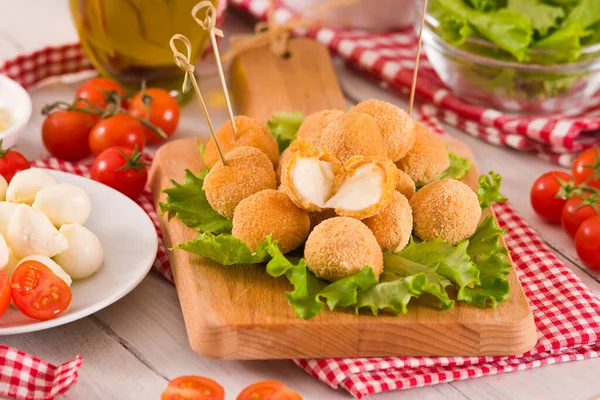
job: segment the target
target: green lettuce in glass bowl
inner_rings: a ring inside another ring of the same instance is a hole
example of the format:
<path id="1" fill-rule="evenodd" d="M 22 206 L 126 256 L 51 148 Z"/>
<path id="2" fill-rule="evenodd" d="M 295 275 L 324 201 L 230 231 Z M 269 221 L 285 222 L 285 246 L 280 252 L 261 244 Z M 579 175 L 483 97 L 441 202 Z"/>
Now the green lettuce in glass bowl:
<path id="1" fill-rule="evenodd" d="M 430 0 L 423 36 L 424 49 L 432 66 L 444 83 L 458 96 L 472 102 L 511 112 L 535 114 L 563 112 L 581 108 L 589 104 L 592 97 L 600 91 L 600 0 Z"/>

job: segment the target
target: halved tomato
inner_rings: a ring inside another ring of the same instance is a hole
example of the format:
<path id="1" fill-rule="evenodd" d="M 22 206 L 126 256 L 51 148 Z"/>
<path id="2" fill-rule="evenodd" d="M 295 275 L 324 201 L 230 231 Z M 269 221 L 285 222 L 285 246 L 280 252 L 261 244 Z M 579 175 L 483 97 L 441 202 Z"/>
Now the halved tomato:
<path id="1" fill-rule="evenodd" d="M 27 261 L 19 265 L 14 271 L 10 281 L 12 299 L 19 310 L 29 317 L 40 320 L 49 320 L 57 317 L 67 309 L 71 302 L 72 294 L 70 288 L 65 282 L 42 263 L 35 261 Z"/>
<path id="2" fill-rule="evenodd" d="M 289 389 L 282 383 L 275 381 L 261 381 L 248 386 L 238 395 L 237 400 L 302 400 L 302 397 L 297 393 Z"/>
<path id="3" fill-rule="evenodd" d="M 161 400 L 224 400 L 224 391 L 223 387 L 213 380 L 208 378 L 197 376 L 181 376 L 170 381 L 167 388 L 161 395 Z"/>
<path id="4" fill-rule="evenodd" d="M 8 277 L 6 273 L 0 270 L 0 316 L 4 314 L 8 308 L 10 301 L 11 297 L 9 281 Z"/>

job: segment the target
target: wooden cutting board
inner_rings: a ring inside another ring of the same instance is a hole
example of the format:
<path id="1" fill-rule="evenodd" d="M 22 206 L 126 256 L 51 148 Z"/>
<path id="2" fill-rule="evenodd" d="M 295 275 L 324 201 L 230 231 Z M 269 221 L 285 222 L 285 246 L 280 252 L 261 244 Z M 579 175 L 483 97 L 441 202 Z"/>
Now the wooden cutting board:
<path id="1" fill-rule="evenodd" d="M 257 359 L 355 357 L 407 355 L 458 355 L 467 356 L 519 354 L 532 348 L 537 340 L 533 317 L 520 283 L 513 269 L 508 277 L 511 288 L 510 298 L 495 309 L 482 309 L 458 303 L 452 311 L 441 311 L 427 304 L 416 301 L 410 302 L 408 315 L 393 316 L 384 314 L 376 317 L 367 313 L 356 315 L 350 310 L 324 311 L 311 320 L 303 320 L 295 316 L 284 293 L 292 288 L 285 278 L 274 279 L 267 274 L 262 265 L 222 266 L 210 260 L 178 250 L 168 252 L 191 347 L 202 356 L 225 359 Z M 266 48 L 261 57 L 254 59 L 252 55 L 242 56 L 234 64 L 233 85 L 242 101 L 238 103 L 239 113 L 263 120 L 273 111 L 301 109 L 305 114 L 327 108 L 343 108 L 344 100 L 327 53 L 318 43 L 295 39 L 291 44 L 294 54 L 289 60 L 273 59 Z M 194 139 L 183 139 L 163 145 L 156 154 L 150 176 L 153 195 L 158 210 L 158 203 L 165 200 L 162 190 L 171 186 L 170 179 L 181 181 L 185 170 L 200 171 L 203 165 Z M 167 248 L 191 239 L 197 234 L 176 219 L 169 220 L 164 214 L 160 219 L 160 225 Z M 282 67 L 288 67 L 286 77 L 296 87 L 302 87 L 302 95 L 295 104 L 293 90 L 273 90 L 268 98 L 247 87 L 249 77 L 257 88 L 272 85 L 272 78 L 281 83 L 282 75 L 276 76 Z M 452 151 L 473 159 L 470 149 L 457 140 L 448 138 L 448 144 Z M 308 82 L 304 70 L 294 63 L 306 63 L 303 54 L 319 58 L 318 65 L 311 64 L 311 78 Z M 475 166 L 465 178 L 465 182 L 476 188 L 479 174 Z M 270 71 L 258 85 L 253 72 Z M 309 94 L 325 88 L 328 95 L 316 96 Z M 259 69 L 255 62 L 266 64 Z M 305 79 L 305 85 L 300 84 L 299 79 Z M 261 107 L 254 105 L 260 99 Z"/>

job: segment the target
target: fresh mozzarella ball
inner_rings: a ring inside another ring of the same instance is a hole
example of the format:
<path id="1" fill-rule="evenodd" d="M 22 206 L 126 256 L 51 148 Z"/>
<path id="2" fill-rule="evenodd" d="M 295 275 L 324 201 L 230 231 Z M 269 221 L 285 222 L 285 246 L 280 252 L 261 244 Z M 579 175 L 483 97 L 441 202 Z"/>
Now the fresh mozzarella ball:
<path id="1" fill-rule="evenodd" d="M 48 186 L 55 185 L 58 183 L 56 179 L 43 169 L 35 168 L 31 168 L 19 172 L 15 174 L 7 188 L 6 195 L 6 200 L 16 203 L 25 203 L 30 205 L 34 202 L 36 194 L 43 188 Z"/>
<path id="2" fill-rule="evenodd" d="M 3 236 L 0 233 L 0 271 L 4 269 L 7 265 L 9 261 L 9 253 L 10 251 Z"/>
<path id="3" fill-rule="evenodd" d="M 18 206 L 18 204 L 4 201 L 0 202 L 0 233 L 6 238 L 7 236 L 8 226 L 11 219 L 15 210 Z"/>
<path id="4" fill-rule="evenodd" d="M 17 258 L 22 258 L 32 255 L 41 255 L 52 257 L 66 250 L 68 246 L 66 238 L 60 233 L 56 229 L 44 213 L 23 204 L 19 204 L 16 209 L 9 223 L 6 240 L 9 247 Z"/>
<path id="5" fill-rule="evenodd" d="M 0 201 L 5 201 L 8 184 L 5 178 L 1 175 L 0 176 Z"/>
<path id="6" fill-rule="evenodd" d="M 14 255 L 10 248 L 8 250 L 8 261 L 6 265 L 3 270 L 7 275 L 10 279 L 19 261 Z"/>
<path id="7" fill-rule="evenodd" d="M 41 189 L 37 194 L 32 207 L 46 214 L 46 215 L 55 226 L 59 227 L 65 224 L 69 224 L 73 223 L 84 224 L 91 212 L 91 201 L 85 190 L 75 185 L 67 183 L 63 183 L 55 185 L 48 186 Z"/>
<path id="8" fill-rule="evenodd" d="M 22 259 L 18 262 L 17 267 L 23 263 L 27 261 L 36 261 L 41 263 L 47 267 L 56 275 L 64 281 L 70 287 L 72 283 L 72 279 L 63 269 L 63 268 L 49 257 L 41 255 L 31 255 Z"/>
<path id="9" fill-rule="evenodd" d="M 100 242 L 96 235 L 86 228 L 78 224 L 66 224 L 61 227 L 59 231 L 68 240 L 68 249 L 54 257 L 55 261 L 76 280 L 87 278 L 97 272 L 102 265 L 103 259 L 103 250 Z"/>

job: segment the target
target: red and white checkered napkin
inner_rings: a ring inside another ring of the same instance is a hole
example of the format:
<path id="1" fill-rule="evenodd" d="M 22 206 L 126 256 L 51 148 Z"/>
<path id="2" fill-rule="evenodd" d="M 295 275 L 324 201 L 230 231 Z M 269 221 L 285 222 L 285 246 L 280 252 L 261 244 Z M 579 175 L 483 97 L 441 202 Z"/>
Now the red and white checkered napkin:
<path id="1" fill-rule="evenodd" d="M 530 117 L 512 116 L 493 109 L 487 109 L 467 102 L 452 94 L 438 77 L 427 60 L 427 56 L 423 55 L 420 62 L 419 77 L 417 90 L 423 111 L 490 143 L 523 151 L 534 152 L 554 162 L 566 166 L 570 165 L 575 153 L 587 148 L 600 144 L 600 134 L 595 138 L 589 136 L 589 131 L 600 129 L 600 94 L 583 110 L 577 114 Z M 314 38 L 328 46 L 333 51 L 345 59 L 350 67 L 381 83 L 386 87 L 403 95 L 407 94 L 412 82 L 417 39 L 412 28 L 383 33 L 330 27 L 306 32 L 297 32 Z M 231 3 L 240 7 L 258 18 L 265 19 L 267 11 L 267 2 L 263 0 L 230 0 Z M 277 9 L 274 16 L 278 22 L 284 22 L 295 16 L 291 11 L 280 5 Z"/>
<path id="2" fill-rule="evenodd" d="M 16 349 L 0 344 L 0 396 L 7 396 L 19 399 L 30 400 L 42 400 L 51 399 L 67 391 L 78 380 L 79 370 L 82 363 L 82 356 L 58 366 L 52 364 Z"/>
<path id="3" fill-rule="evenodd" d="M 497 204 L 495 208 L 500 226 L 508 231 L 505 238 L 514 262 L 515 269 L 520 279 L 534 315 L 539 341 L 534 349 L 522 355 L 507 357 L 398 357 L 359 359 L 295 360 L 293 361 L 316 378 L 335 388 L 344 388 L 357 398 L 362 398 L 366 395 L 390 390 L 405 389 L 458 380 L 534 368 L 561 362 L 580 360 L 600 356 L 600 301 L 580 280 L 576 275 L 563 264 L 509 204 Z"/>

